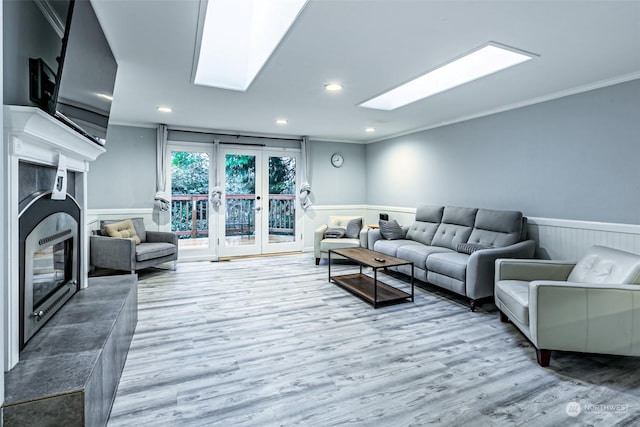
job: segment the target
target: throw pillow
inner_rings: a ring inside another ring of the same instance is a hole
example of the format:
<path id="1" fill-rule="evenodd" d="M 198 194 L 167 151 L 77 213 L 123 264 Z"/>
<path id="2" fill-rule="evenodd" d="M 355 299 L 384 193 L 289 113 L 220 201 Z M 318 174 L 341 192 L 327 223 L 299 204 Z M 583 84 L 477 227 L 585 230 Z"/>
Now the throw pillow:
<path id="1" fill-rule="evenodd" d="M 345 229 L 340 227 L 336 227 L 332 228 L 329 228 L 325 231 L 324 236 L 324 238 L 341 238 L 346 235 L 345 234 Z"/>
<path id="2" fill-rule="evenodd" d="M 104 229 L 108 236 L 113 237 L 125 238 L 129 238 L 134 239 L 136 245 L 141 243 L 140 239 L 137 235 L 135 229 L 131 220 L 128 219 L 123 221 L 104 225 Z"/>
<path id="3" fill-rule="evenodd" d="M 349 221 L 346 228 L 345 235 L 346 238 L 359 238 L 360 232 L 362 228 L 362 218 L 356 218 Z"/>
<path id="4" fill-rule="evenodd" d="M 487 245 L 476 243 L 459 243 L 456 248 L 456 251 L 460 253 L 470 254 L 469 255 L 478 250 L 491 248 L 492 247 Z"/>
<path id="5" fill-rule="evenodd" d="M 382 237 L 388 240 L 405 239 L 405 233 L 397 222 L 396 220 L 391 220 L 387 221 L 383 220 L 379 220 L 379 226 Z"/>

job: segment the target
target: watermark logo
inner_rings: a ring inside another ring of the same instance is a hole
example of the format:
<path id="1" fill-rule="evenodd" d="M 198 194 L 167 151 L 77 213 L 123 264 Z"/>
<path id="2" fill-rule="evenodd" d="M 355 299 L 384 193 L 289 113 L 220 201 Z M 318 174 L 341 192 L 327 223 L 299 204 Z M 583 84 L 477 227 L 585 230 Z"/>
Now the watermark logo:
<path id="1" fill-rule="evenodd" d="M 585 404 L 584 406 L 577 402 L 573 401 L 567 404 L 565 409 L 568 416 L 572 417 L 576 417 L 580 415 L 584 410 L 585 413 L 592 412 L 624 412 L 628 411 L 628 405 L 624 404 Z"/>
<path id="2" fill-rule="evenodd" d="M 581 413 L 582 409 L 580 404 L 576 402 L 569 402 L 566 406 L 566 412 L 568 416 L 572 417 L 576 417 Z"/>

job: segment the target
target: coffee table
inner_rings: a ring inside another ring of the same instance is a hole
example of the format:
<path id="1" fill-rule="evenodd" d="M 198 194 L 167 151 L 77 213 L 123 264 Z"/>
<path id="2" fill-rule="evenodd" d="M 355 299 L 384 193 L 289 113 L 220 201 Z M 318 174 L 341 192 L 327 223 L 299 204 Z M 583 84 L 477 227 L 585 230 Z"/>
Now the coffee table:
<path id="1" fill-rule="evenodd" d="M 414 302 L 414 266 L 413 262 L 398 258 L 360 247 L 356 248 L 333 249 L 328 251 L 328 274 L 329 282 L 333 282 L 377 308 L 383 305 L 405 302 Z M 404 265 L 411 265 L 411 290 L 410 294 L 378 280 L 378 270 L 383 270 L 389 267 L 396 267 Z M 360 273 L 331 276 L 331 257 L 332 253 L 346 258 L 359 264 Z M 362 273 L 363 266 L 373 268 L 373 278 Z"/>

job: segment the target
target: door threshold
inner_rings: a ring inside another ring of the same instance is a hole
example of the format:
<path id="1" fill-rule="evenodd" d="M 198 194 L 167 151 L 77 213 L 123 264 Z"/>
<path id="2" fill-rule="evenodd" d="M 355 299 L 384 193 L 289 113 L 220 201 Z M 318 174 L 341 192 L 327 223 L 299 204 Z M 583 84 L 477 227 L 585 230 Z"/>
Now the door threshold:
<path id="1" fill-rule="evenodd" d="M 241 259 L 260 258 L 268 257 L 285 256 L 289 255 L 302 254 L 304 251 L 294 251 L 290 252 L 286 252 L 272 253 L 264 254 L 244 255 L 224 257 L 219 257 L 217 261 L 228 261 Z"/>

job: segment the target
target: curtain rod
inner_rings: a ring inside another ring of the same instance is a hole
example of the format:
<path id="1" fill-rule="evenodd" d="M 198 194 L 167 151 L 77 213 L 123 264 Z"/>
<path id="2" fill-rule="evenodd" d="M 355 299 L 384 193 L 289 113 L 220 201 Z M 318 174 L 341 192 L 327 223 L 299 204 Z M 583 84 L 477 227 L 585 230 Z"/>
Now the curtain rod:
<path id="1" fill-rule="evenodd" d="M 253 135 L 233 134 L 213 132 L 197 131 L 190 130 L 172 129 L 167 129 L 170 131 L 192 133 L 197 134 L 201 134 L 214 136 L 218 135 L 223 136 L 227 136 L 239 138 L 242 137 L 250 138 L 267 139 L 273 139 L 295 141 L 302 141 L 302 138 L 273 137 L 265 136 Z M 251 145 L 249 144 L 243 144 L 246 145 Z"/>

